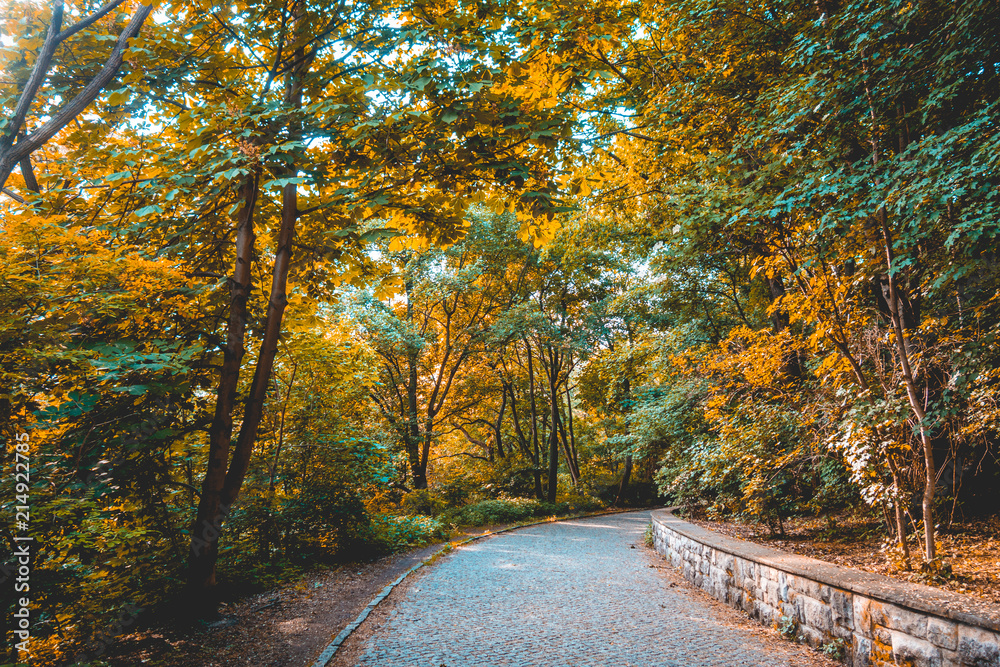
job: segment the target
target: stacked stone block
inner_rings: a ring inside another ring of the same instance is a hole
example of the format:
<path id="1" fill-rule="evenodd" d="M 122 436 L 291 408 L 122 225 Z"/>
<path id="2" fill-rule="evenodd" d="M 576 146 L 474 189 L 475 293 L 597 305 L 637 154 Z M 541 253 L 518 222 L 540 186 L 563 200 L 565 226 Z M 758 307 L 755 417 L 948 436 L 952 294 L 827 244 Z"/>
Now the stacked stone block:
<path id="1" fill-rule="evenodd" d="M 1000 667 L 1000 609 L 981 600 L 919 585 L 914 585 L 725 537 L 676 518 L 667 509 L 653 513 L 654 546 L 686 579 L 718 599 L 742 610 L 765 625 L 781 628 L 796 639 L 818 648 L 841 642 L 844 662 L 853 667 L 885 667 L 903 665 L 915 667 Z"/>

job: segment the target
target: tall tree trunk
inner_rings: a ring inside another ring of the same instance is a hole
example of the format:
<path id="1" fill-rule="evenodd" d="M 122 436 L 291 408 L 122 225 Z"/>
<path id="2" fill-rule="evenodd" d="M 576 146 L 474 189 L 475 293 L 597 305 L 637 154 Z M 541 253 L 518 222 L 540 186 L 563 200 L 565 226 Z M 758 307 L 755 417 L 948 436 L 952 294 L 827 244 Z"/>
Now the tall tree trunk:
<path id="1" fill-rule="evenodd" d="M 506 391 L 502 391 L 502 401 L 497 420 L 494 425 L 495 444 L 496 454 L 501 459 L 505 458 L 506 456 L 502 443 L 502 426 L 503 420 L 506 410 L 508 397 Z"/>
<path id="2" fill-rule="evenodd" d="M 511 419 L 514 429 L 517 442 L 519 447 L 522 452 L 529 460 L 533 460 L 529 440 L 524 434 L 523 430 L 519 422 L 519 417 L 517 409 L 517 402 L 512 383 L 504 381 L 502 386 L 505 393 L 509 393 L 510 397 L 509 401 L 511 408 Z"/>
<path id="3" fill-rule="evenodd" d="M 537 498 L 542 499 L 543 495 L 541 480 L 541 452 L 540 441 L 538 435 L 538 416 L 535 392 L 535 383 L 533 367 L 533 353 L 531 347 L 526 338 L 524 341 L 527 352 L 527 359 L 529 394 L 530 418 L 530 425 L 534 455 L 534 473 Z"/>
<path id="4" fill-rule="evenodd" d="M 885 297 L 889 307 L 898 359 L 912 414 L 915 418 L 925 466 L 925 482 L 922 502 L 925 539 L 924 551 L 927 562 L 933 560 L 936 555 L 933 503 L 936 483 L 936 474 L 931 435 L 927 428 L 925 412 L 919 398 L 910 363 L 909 342 L 904 334 L 903 314 L 894 271 L 893 239 L 888 224 L 886 208 L 883 204 L 877 210 L 876 217 L 882 228 L 883 243 L 887 264 L 887 278 L 888 288 Z M 870 84 L 871 74 L 867 53 L 863 52 L 862 66 L 866 79 L 865 89 L 871 124 L 872 164 L 878 170 L 880 159 L 878 118 Z M 876 187 L 881 185 L 881 178 L 875 178 Z"/>
<path id="5" fill-rule="evenodd" d="M 259 168 L 255 168 L 251 177 L 244 185 L 243 202 L 237 233 L 237 260 L 232 283 L 231 310 L 215 415 L 210 431 L 209 465 L 192 534 L 188 581 L 189 589 L 202 603 L 201 612 L 214 612 L 214 602 L 207 593 L 215 587 L 220 529 L 226 515 L 238 496 L 248 468 L 262 415 L 287 300 L 286 289 L 296 222 L 298 217 L 296 184 L 285 184 L 282 193 L 281 223 L 279 230 L 263 337 L 241 425 L 227 470 L 226 466 L 233 426 L 233 409 L 244 347 L 254 234 L 252 220 L 254 207 L 259 191 Z M 308 65 L 300 48 L 295 53 L 296 67 L 289 73 L 285 103 L 296 109 L 301 107 L 301 74 Z M 299 124 L 293 123 L 289 130 L 292 137 L 300 134 Z M 301 20 L 301 5 L 297 3 L 295 11 L 297 25 Z M 296 174 L 295 166 L 289 166 L 289 173 Z"/>
<path id="6" fill-rule="evenodd" d="M 26 188 L 33 193 L 38 194 L 41 192 L 32 164 L 30 154 L 21 159 L 19 163 L 20 170 L 25 183 Z"/>
<path id="7" fill-rule="evenodd" d="M 782 360 L 781 371 L 784 380 L 789 381 L 801 379 L 803 375 L 802 363 L 800 357 L 800 350 L 796 348 L 786 352 Z M 775 308 L 771 316 L 774 334 L 779 334 L 788 329 L 790 320 L 789 316 L 786 310 L 780 306 Z M 786 292 L 783 282 L 780 276 L 767 277 L 772 304 L 785 296 Z"/>
<path id="8" fill-rule="evenodd" d="M 269 473 L 269 495 L 273 496 L 275 492 L 276 482 L 276 474 L 280 456 L 283 445 L 285 422 L 287 408 L 297 371 L 297 360 L 293 365 L 290 378 L 285 395 L 280 416 L 278 439 L 274 458 Z"/>
<path id="9" fill-rule="evenodd" d="M 257 435 L 276 354 L 284 312 L 287 305 L 287 279 L 292 253 L 292 245 L 298 214 L 296 184 L 288 184 L 283 187 L 282 208 L 282 218 L 272 275 L 272 282 L 264 329 L 264 334 L 240 430 L 233 453 L 233 458 L 226 476 L 222 496 L 223 504 L 230 505 L 236 500 L 246 474 Z"/>
<path id="10" fill-rule="evenodd" d="M 429 454 L 433 439 L 432 420 L 428 418 L 426 428 L 423 434 L 419 471 L 420 475 L 419 479 L 415 479 L 416 488 L 424 489 L 428 487 L 427 466 L 428 468 Z"/>
<path id="11" fill-rule="evenodd" d="M 283 445 L 287 409 L 297 370 L 297 362 L 294 362 L 290 378 L 286 390 L 279 418 L 278 435 L 275 451 L 269 470 L 267 503 L 268 501 L 268 513 L 266 521 L 266 525 L 262 531 L 261 557 L 267 559 L 269 555 L 271 546 L 278 543 L 277 537 L 278 531 L 275 517 L 276 509 L 276 486 L 277 472 Z"/>
<path id="12" fill-rule="evenodd" d="M 550 432 L 548 440 L 548 470 L 546 498 L 550 503 L 554 503 L 557 495 L 557 479 L 559 459 L 558 432 L 556 428 L 552 428 Z"/>
<path id="13" fill-rule="evenodd" d="M 907 539 L 905 521 L 902 500 L 903 497 L 901 485 L 900 473 L 893 457 L 890 453 L 886 453 L 888 463 L 892 477 L 894 490 L 896 496 L 893 502 L 897 534 L 898 540 L 904 560 L 905 567 L 906 571 L 911 569 L 909 544 Z"/>
<path id="14" fill-rule="evenodd" d="M 558 353 L 548 346 L 549 359 L 548 368 L 548 373 L 550 400 L 550 418 L 548 478 L 547 500 L 551 503 L 555 502 L 557 491 L 557 478 L 559 458 L 558 407 L 558 387 L 556 381 Z"/>
<path id="15" fill-rule="evenodd" d="M 566 390 L 567 416 L 567 425 L 569 432 L 570 441 L 569 441 L 573 462 L 579 478 L 579 468 L 578 453 L 576 445 L 574 427 L 573 410 L 571 393 L 569 381 L 567 379 Z"/>
<path id="16" fill-rule="evenodd" d="M 511 414 L 518 443 L 524 453 L 532 463 L 532 473 L 534 485 L 534 493 L 536 498 L 541 499 L 543 496 L 539 466 L 537 447 L 533 449 L 530 441 L 524 434 L 519 419 L 517 411 L 516 397 L 512 383 L 507 383 L 510 396 Z"/>
<path id="17" fill-rule="evenodd" d="M 614 504 L 618 505 L 624 497 L 625 492 L 629 484 L 633 468 L 633 455 L 630 453 L 626 455 L 624 469 Z M 623 381 L 623 391 L 626 399 L 631 399 L 631 381 L 630 377 L 626 376 Z M 625 435 L 629 435 L 629 430 L 626 426 Z M 631 373 L 632 367 L 630 362 L 628 369 Z M 630 346 L 632 344 L 630 335 Z"/>
<path id="18" fill-rule="evenodd" d="M 251 265 L 255 237 L 253 221 L 259 190 L 259 170 L 255 169 L 242 184 L 239 194 L 243 203 L 237 218 L 236 241 L 236 258 L 233 276 L 229 281 L 230 303 L 226 342 L 216 395 L 216 406 L 212 422 L 209 428 L 209 445 L 208 466 L 203 483 L 195 520 L 192 526 L 189 556 L 188 585 L 190 591 L 197 596 L 214 587 L 219 531 L 230 507 L 222 504 L 222 494 L 228 463 L 233 427 L 233 414 L 241 365 L 245 350 L 245 336 L 247 321 L 247 303 L 251 286 Z"/>
<path id="19" fill-rule="evenodd" d="M 407 364 L 408 376 L 407 381 L 406 408 L 407 412 L 405 444 L 414 489 L 427 489 L 426 469 L 421 463 L 421 442 L 418 411 L 418 350 L 413 348 L 407 350 Z M 412 299 L 413 283 L 409 278 L 404 284 L 407 298 L 407 321 L 412 327 L 413 317 L 413 306 Z"/>
<path id="20" fill-rule="evenodd" d="M 558 400 L 555 413 L 559 434 L 563 449 L 563 453 L 571 479 L 572 483 L 575 488 L 579 483 L 579 471 L 576 467 L 572 452 L 570 448 L 569 441 L 561 414 L 561 401 L 558 396 L 552 398 Z"/>
<path id="21" fill-rule="evenodd" d="M 631 454 L 627 454 L 623 472 L 619 487 L 614 504 L 618 505 L 622 502 L 624 495 L 629 483 L 633 468 L 633 458 Z"/>

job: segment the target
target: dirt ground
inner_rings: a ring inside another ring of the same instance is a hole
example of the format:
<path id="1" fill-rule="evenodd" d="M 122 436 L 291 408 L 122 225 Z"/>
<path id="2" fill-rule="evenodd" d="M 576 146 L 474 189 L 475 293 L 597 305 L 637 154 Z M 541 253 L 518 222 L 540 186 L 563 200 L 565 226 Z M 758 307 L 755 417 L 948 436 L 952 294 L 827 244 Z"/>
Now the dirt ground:
<path id="1" fill-rule="evenodd" d="M 910 535 L 911 571 L 904 569 L 897 544 L 886 542 L 884 524 L 862 515 L 845 512 L 836 515 L 790 519 L 784 522 L 785 535 L 773 535 L 763 526 L 714 521 L 696 515 L 683 517 L 689 521 L 724 534 L 790 552 L 861 570 L 884 575 L 903 581 L 919 583 L 978 597 L 1000 605 L 1000 516 L 977 522 L 954 523 L 950 528 L 942 529 L 937 537 L 938 552 L 951 568 L 951 573 L 933 576 L 921 572 L 921 545 Z"/>
<path id="2" fill-rule="evenodd" d="M 185 628 L 167 627 L 144 630 L 117 638 L 108 654 L 102 657 L 113 667 L 132 667 L 143 665 L 159 667 L 299 667 L 310 664 L 336 635 L 353 620 L 381 589 L 411 567 L 442 547 L 440 543 L 366 563 L 349 564 L 307 576 L 296 582 L 222 606 L 223 623 L 217 628 Z"/>

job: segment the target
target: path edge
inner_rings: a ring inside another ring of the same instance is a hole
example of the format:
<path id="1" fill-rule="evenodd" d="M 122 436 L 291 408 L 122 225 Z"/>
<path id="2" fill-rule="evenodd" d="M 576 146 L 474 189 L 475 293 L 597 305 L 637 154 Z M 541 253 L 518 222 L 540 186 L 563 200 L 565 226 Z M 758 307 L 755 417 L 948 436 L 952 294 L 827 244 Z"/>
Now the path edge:
<path id="1" fill-rule="evenodd" d="M 322 651 L 311 667 L 326 667 L 346 640 L 367 618 L 374 609 L 401 583 L 412 573 L 443 555 L 457 548 L 478 540 L 508 532 L 542 524 L 555 523 L 580 519 L 635 512 L 651 512 L 662 508 L 662 505 L 648 508 L 611 510 L 592 513 L 587 513 L 564 517 L 551 517 L 528 523 L 520 524 L 468 537 L 460 540 L 447 542 L 439 549 L 403 573 L 394 581 L 383 588 L 349 625 L 345 627 Z"/>

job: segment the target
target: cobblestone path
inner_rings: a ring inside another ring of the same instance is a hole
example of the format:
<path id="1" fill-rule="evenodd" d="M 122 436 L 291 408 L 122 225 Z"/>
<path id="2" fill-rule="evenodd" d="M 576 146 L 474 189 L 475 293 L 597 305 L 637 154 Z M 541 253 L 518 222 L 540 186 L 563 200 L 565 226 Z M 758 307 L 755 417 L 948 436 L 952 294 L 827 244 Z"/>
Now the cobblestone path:
<path id="1" fill-rule="evenodd" d="M 667 563 L 641 546 L 650 513 L 639 512 L 534 526 L 475 542 L 459 549 L 428 568 L 369 639 L 358 664 L 367 667 L 564 666 L 713 666 L 758 665 L 770 667 L 822 664 L 803 647 L 766 637 L 734 622 L 729 610 L 689 588 L 672 570 L 655 569 Z"/>

